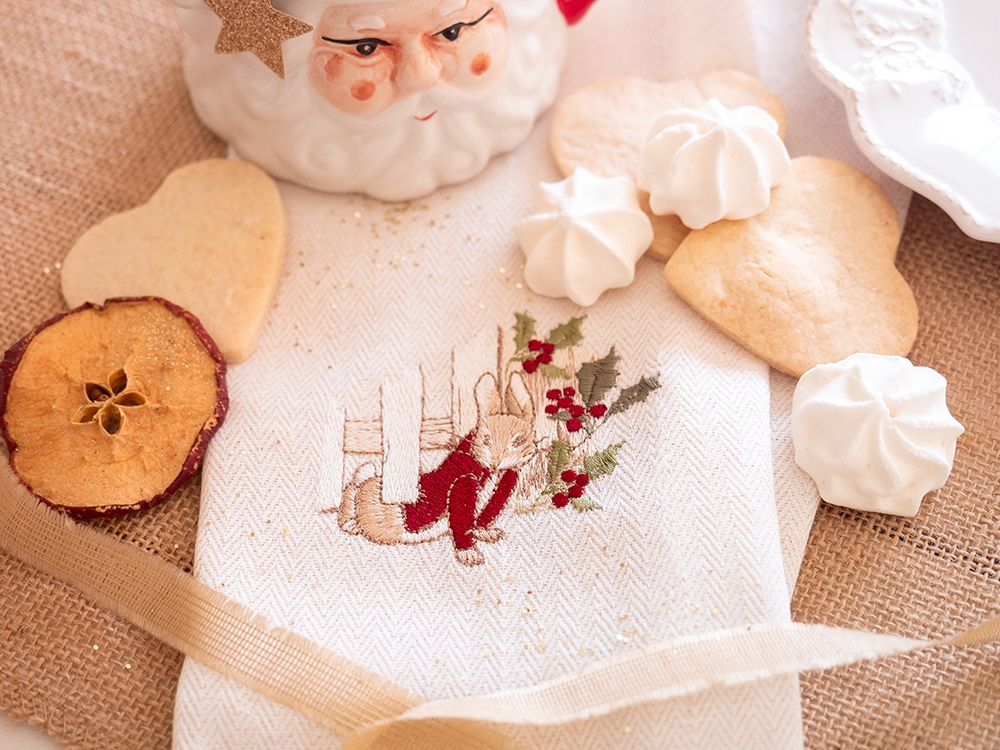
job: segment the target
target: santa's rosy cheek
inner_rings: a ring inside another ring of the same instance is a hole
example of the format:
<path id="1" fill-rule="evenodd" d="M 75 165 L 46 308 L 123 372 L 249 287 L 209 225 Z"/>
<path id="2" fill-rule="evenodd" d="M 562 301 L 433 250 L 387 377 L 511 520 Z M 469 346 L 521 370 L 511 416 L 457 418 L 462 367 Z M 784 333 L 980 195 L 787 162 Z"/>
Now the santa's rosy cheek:
<path id="1" fill-rule="evenodd" d="M 360 80 L 351 85 L 351 94 L 353 98 L 359 101 L 366 101 L 374 95 L 376 88 L 375 84 L 369 80 Z"/>
<path id="2" fill-rule="evenodd" d="M 470 65 L 470 72 L 475 76 L 480 76 L 487 72 L 491 65 L 491 56 L 483 51 L 475 56 Z"/>

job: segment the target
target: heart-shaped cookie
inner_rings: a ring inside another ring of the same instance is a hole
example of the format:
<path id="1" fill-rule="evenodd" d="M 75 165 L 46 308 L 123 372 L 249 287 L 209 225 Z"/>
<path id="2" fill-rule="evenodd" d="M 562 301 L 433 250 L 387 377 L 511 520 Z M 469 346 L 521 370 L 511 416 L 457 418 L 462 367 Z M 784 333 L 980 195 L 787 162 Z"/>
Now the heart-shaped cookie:
<path id="1" fill-rule="evenodd" d="M 780 136 L 784 139 L 787 116 L 780 99 L 757 79 L 736 70 L 720 70 L 664 84 L 639 78 L 608 78 L 574 92 L 560 103 L 554 115 L 550 138 L 553 156 L 564 177 L 568 177 L 580 166 L 602 177 L 626 177 L 636 180 L 640 153 L 656 118 L 665 111 L 678 108 L 698 108 L 714 97 L 730 109 L 750 105 L 764 109 L 778 122 Z M 648 252 L 663 260 L 668 259 L 690 230 L 674 215 L 657 216 L 649 211 L 648 196 L 643 192 L 640 202 L 653 224 L 655 238 Z"/>
<path id="2" fill-rule="evenodd" d="M 864 173 L 838 161 L 816 157 L 793 159 L 790 172 L 773 192 L 770 207 L 759 215 L 741 221 L 721 221 L 688 234 L 665 267 L 667 281 L 693 308 L 722 331 L 779 370 L 798 377 L 818 364 L 837 362 L 856 352 L 906 356 L 917 333 L 917 307 L 911 290 L 893 264 L 900 235 L 899 217 L 882 189 Z"/>
<path id="3" fill-rule="evenodd" d="M 287 223 L 282 199 L 274 181 L 257 166 L 236 160 L 212 159 L 184 166 L 171 173 L 146 205 L 112 216 L 87 231 L 66 256 L 62 270 L 62 292 L 68 304 L 74 308 L 88 301 L 99 305 L 107 298 L 156 296 L 165 298 L 196 314 L 229 363 L 241 362 L 252 353 L 266 312 L 277 285 L 284 255 Z"/>

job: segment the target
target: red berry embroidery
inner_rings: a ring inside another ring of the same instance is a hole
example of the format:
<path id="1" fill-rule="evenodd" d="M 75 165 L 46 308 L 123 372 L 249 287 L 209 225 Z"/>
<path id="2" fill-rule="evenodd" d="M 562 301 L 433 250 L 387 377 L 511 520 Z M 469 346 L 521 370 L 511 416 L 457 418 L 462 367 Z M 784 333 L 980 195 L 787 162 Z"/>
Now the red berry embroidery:
<path id="1" fill-rule="evenodd" d="M 548 342 L 544 342 L 541 346 L 541 350 L 545 353 L 550 355 L 554 352 L 555 348 L 555 344 Z"/>
<path id="2" fill-rule="evenodd" d="M 531 359 L 533 360 L 527 360 L 523 363 L 523 367 L 524 371 L 530 374 L 535 372 L 538 366 L 538 361 Z"/>
<path id="3" fill-rule="evenodd" d="M 551 354 L 543 352 L 537 358 L 540 363 L 545 364 L 550 364 L 552 360 Z"/>
<path id="4" fill-rule="evenodd" d="M 553 495 L 552 501 L 554 506 L 558 508 L 565 507 L 569 501 L 569 497 L 566 493 L 560 492 Z"/>
<path id="5" fill-rule="evenodd" d="M 600 403 L 590 407 L 589 412 L 591 416 L 598 419 L 602 417 L 606 414 L 608 406 Z"/>
<path id="6" fill-rule="evenodd" d="M 533 339 L 528 342 L 528 349 L 533 352 L 542 350 L 543 346 L 542 342 L 536 339 Z"/>
<path id="7" fill-rule="evenodd" d="M 575 389 L 571 387 L 567 387 L 563 389 L 562 394 L 567 397 L 572 398 L 576 393 Z"/>
<path id="8" fill-rule="evenodd" d="M 589 475 L 585 474 L 580 474 L 575 477 L 575 484 L 581 487 L 586 487 L 589 483 Z"/>
<path id="9" fill-rule="evenodd" d="M 579 405 L 573 405 L 569 407 L 569 412 L 571 416 L 575 418 L 579 417 L 583 415 L 585 410 L 583 406 Z"/>
<path id="10" fill-rule="evenodd" d="M 574 481 L 578 477 L 575 471 L 571 469 L 567 469 L 561 473 L 560 478 L 565 482 L 569 483 Z"/>
<path id="11" fill-rule="evenodd" d="M 557 389 L 551 389 L 546 392 L 546 398 L 550 400 L 556 401 L 560 398 L 562 394 L 561 390 Z"/>
<path id="12" fill-rule="evenodd" d="M 581 485 L 575 484 L 568 489 L 568 493 L 569 497 L 574 498 L 578 498 L 583 495 L 584 489 Z"/>
<path id="13" fill-rule="evenodd" d="M 563 398 L 559 398 L 557 402 L 559 408 L 568 408 L 574 404 L 572 398 L 565 397 Z"/>
<path id="14" fill-rule="evenodd" d="M 580 420 L 576 418 L 570 418 L 566 423 L 566 428 L 570 433 L 576 432 L 582 429 L 582 424 Z"/>
<path id="15" fill-rule="evenodd" d="M 553 415 L 559 412 L 559 408 L 556 404 L 550 404 L 545 407 L 544 413 Z"/>

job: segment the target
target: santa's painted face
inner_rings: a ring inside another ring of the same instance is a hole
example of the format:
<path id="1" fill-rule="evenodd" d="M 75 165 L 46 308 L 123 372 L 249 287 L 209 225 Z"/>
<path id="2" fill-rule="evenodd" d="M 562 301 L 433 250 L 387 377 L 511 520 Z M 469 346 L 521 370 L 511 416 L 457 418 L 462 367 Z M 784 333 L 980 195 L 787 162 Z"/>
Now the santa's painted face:
<path id="1" fill-rule="evenodd" d="M 498 0 L 391 0 L 382 2 L 329 6 L 314 30 L 313 45 L 309 55 L 309 79 L 320 95 L 338 109 L 350 115 L 367 116 L 378 114 L 402 99 L 440 85 L 471 92 L 485 89 L 501 75 L 507 60 L 507 22 Z M 431 119 L 434 111 L 416 113 L 417 119 Z"/>
<path id="2" fill-rule="evenodd" d="M 191 6 L 178 13 L 189 36 L 183 68 L 198 116 L 243 158 L 257 163 L 274 175 L 322 191 L 364 193 L 383 200 L 405 200 L 424 195 L 438 187 L 466 181 L 482 171 L 492 156 L 512 150 L 528 136 L 539 113 L 555 99 L 566 46 L 566 23 L 555 0 L 271 0 L 273 7 L 313 26 L 314 32 L 283 42 L 285 77 L 281 79 L 251 53 L 218 54 L 215 50 L 219 29 L 219 17 L 201 0 L 173 0 Z"/>

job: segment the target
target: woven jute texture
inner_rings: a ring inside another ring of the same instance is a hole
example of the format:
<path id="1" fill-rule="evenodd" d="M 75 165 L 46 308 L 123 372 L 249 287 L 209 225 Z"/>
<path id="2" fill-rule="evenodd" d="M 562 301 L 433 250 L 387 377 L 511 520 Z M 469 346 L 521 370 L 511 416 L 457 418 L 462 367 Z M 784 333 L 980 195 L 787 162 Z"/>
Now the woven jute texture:
<path id="1" fill-rule="evenodd" d="M 918 196 L 914 197 L 896 264 L 914 290 L 920 312 L 920 332 L 910 358 L 917 364 L 935 368 L 948 379 L 948 403 L 967 431 L 959 440 L 953 474 L 944 489 L 928 495 L 915 519 L 898 518 L 822 505 L 814 523 L 792 603 L 794 619 L 930 639 L 962 630 L 1000 612 L 1000 411 L 997 407 L 1000 353 L 1000 245 L 977 242 L 963 235 L 940 209 Z M 808 746 L 812 747 L 945 748 L 996 747 L 1000 733 L 1000 650 L 995 644 L 973 649 L 937 649 L 801 677 Z"/>
<path id="2" fill-rule="evenodd" d="M 160 0 L 137 0 L 97 3 L 78 0 L 18 0 L 4 4 L 0 32 L 0 347 L 4 349 L 40 322 L 65 308 L 59 292 L 59 262 L 86 228 L 108 216 L 146 201 L 165 176 L 178 165 L 225 153 L 224 146 L 199 124 L 190 105 L 180 72 L 179 32 L 172 8 Z M 172 708 L 182 656 L 132 626 L 86 601 L 72 589 L 0 553 L 0 706 L 16 717 L 42 723 L 70 746 L 82 748 L 166 748 L 170 746 Z M 169 502 L 149 512 L 96 525 L 189 570 L 193 560 L 199 493 L 196 479 Z"/>
<path id="3" fill-rule="evenodd" d="M 62 307 L 57 266 L 81 232 L 108 215 L 145 202 L 169 171 L 181 164 L 224 153 L 224 146 L 199 125 L 190 107 L 180 74 L 179 32 L 171 9 L 159 0 L 117 0 L 105 4 L 72 0 L 16 0 L 4 5 L 0 36 L 0 348 L 4 348 Z M 928 497 L 918 518 L 908 520 L 822 507 L 813 530 L 792 608 L 795 619 L 931 638 L 969 626 L 1000 610 L 997 485 L 1000 421 L 995 409 L 1000 353 L 1000 265 L 997 246 L 970 241 L 934 206 L 918 197 L 913 203 L 899 256 L 899 268 L 914 288 L 921 310 L 921 331 L 912 359 L 940 370 L 950 381 L 949 402 L 968 431 L 960 440 L 955 472 L 947 488 Z M 0 553 L 0 708 L 40 723 L 75 748 L 168 748 L 180 655 L 80 597 L 75 591 Z M 802 678 L 807 744 L 812 747 L 992 747 L 1000 733 L 1000 654 L 995 647 L 924 652 Z M 143 514 L 95 524 L 188 570 L 193 560 L 199 494 L 196 480 L 170 502 Z"/>

